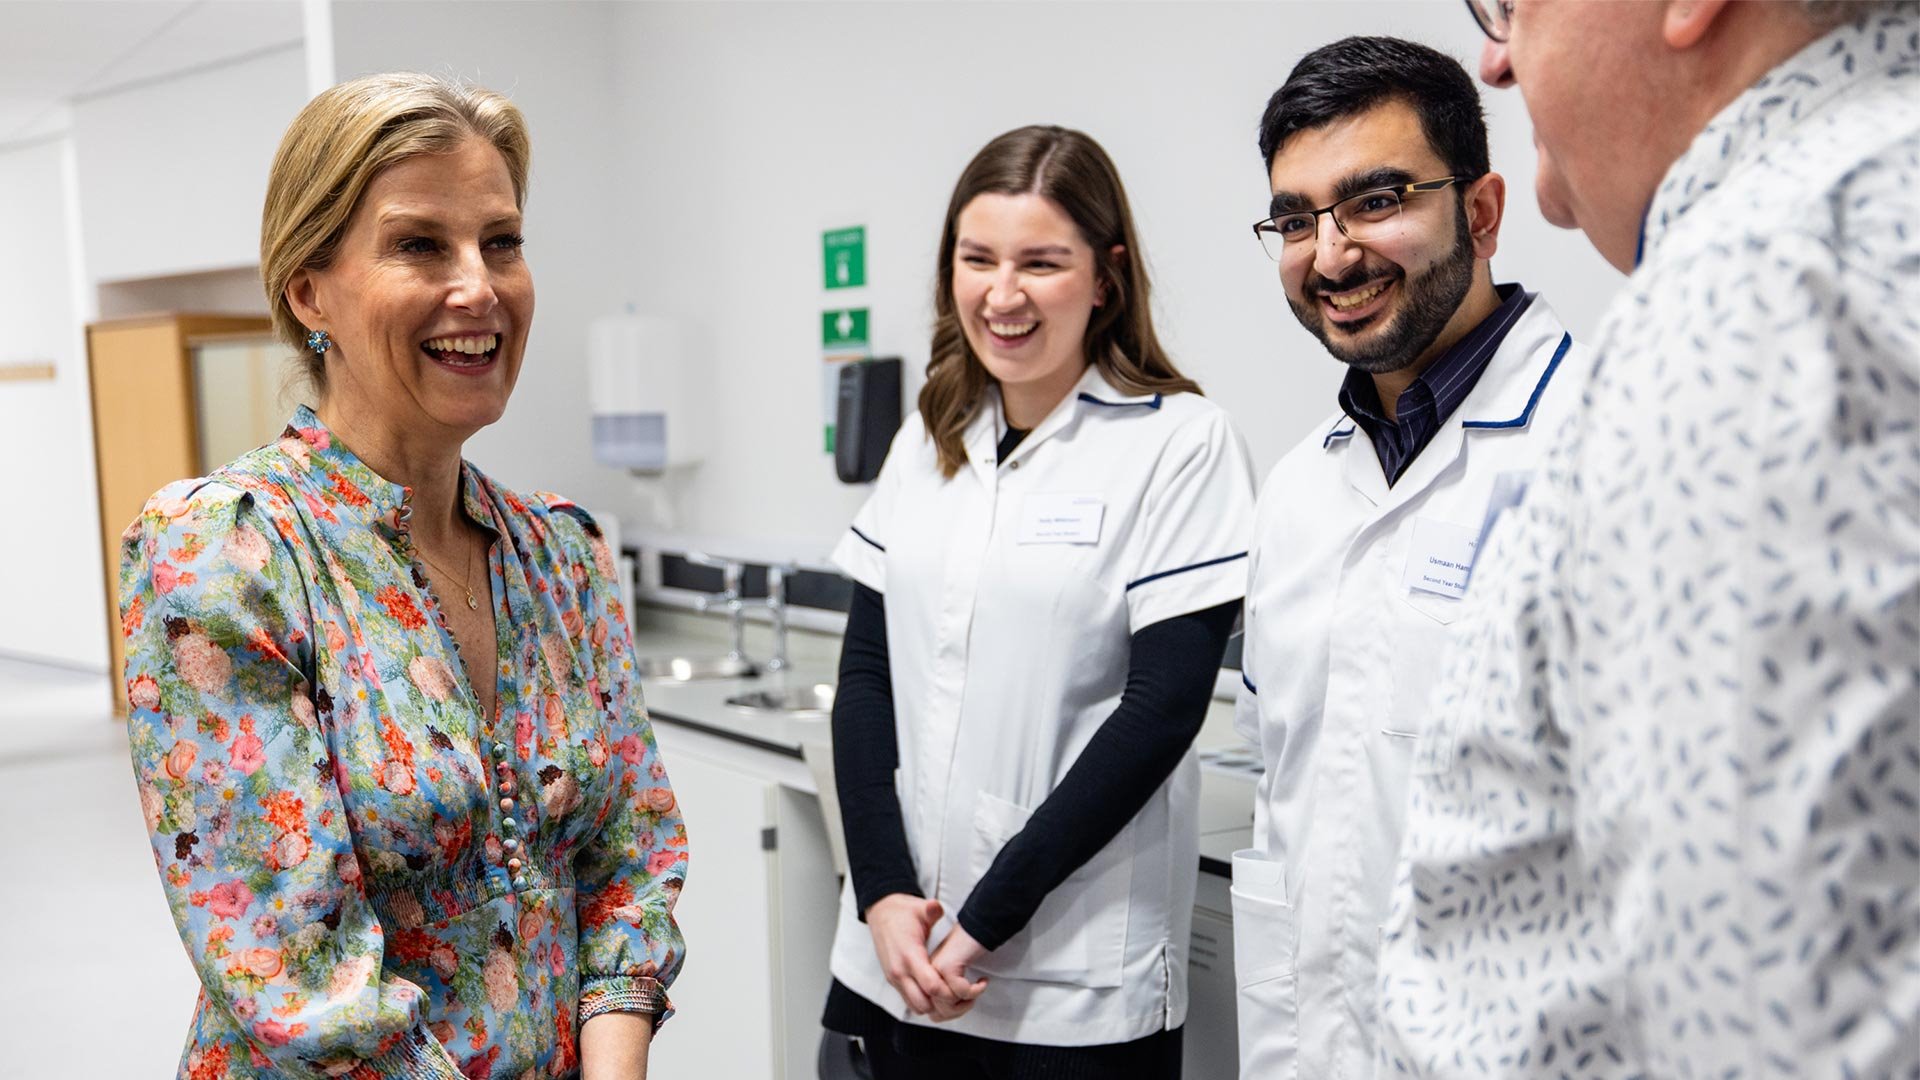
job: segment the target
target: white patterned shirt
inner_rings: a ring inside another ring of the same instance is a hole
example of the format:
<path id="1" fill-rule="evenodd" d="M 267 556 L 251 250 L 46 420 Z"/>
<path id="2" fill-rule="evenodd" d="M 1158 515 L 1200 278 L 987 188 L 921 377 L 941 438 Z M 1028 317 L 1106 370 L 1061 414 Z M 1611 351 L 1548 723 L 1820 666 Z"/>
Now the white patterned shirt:
<path id="1" fill-rule="evenodd" d="M 1603 322 L 1583 408 L 1561 432 L 1546 470 L 1482 545 L 1455 649 L 1417 750 L 1408 824 L 1380 961 L 1381 1077 L 1920 1077 L 1920 195 L 1920 21 L 1911 5 L 1835 30 L 1771 72 L 1719 114 L 1668 172 L 1646 215 L 1641 262 Z"/>

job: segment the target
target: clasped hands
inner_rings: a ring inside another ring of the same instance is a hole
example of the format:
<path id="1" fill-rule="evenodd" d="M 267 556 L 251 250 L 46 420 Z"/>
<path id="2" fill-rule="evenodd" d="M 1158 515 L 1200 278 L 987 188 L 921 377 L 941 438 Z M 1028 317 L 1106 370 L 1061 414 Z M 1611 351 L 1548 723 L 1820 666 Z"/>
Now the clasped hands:
<path id="1" fill-rule="evenodd" d="M 932 930 L 944 913 L 938 901 L 900 892 L 886 896 L 869 906 L 865 916 L 884 975 L 914 1014 L 927 1016 L 937 1022 L 950 1021 L 965 1014 L 989 983 L 984 977 L 974 982 L 967 977 L 967 967 L 988 952 L 958 924 L 929 956 L 928 941 Z"/>

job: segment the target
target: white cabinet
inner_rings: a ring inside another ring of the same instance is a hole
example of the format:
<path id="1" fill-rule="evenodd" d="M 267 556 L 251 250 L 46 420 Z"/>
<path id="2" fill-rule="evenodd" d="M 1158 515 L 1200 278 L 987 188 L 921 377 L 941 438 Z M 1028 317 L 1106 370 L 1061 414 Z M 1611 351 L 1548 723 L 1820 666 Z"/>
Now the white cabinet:
<path id="1" fill-rule="evenodd" d="M 820 1031 L 819 1018 L 829 981 L 828 963 L 839 894 L 821 814 L 806 767 L 800 761 L 655 719 L 655 734 L 689 830 L 689 875 L 675 914 L 687 942 L 687 963 L 669 992 L 678 1013 L 662 1030 L 651 1052 L 651 1076 L 812 1080 Z"/>
<path id="2" fill-rule="evenodd" d="M 1189 1005 L 1183 1038 L 1184 1080 L 1233 1080 L 1238 1076 L 1237 1025 L 1233 938 L 1228 878 L 1203 870 L 1199 875 L 1189 951 Z"/>

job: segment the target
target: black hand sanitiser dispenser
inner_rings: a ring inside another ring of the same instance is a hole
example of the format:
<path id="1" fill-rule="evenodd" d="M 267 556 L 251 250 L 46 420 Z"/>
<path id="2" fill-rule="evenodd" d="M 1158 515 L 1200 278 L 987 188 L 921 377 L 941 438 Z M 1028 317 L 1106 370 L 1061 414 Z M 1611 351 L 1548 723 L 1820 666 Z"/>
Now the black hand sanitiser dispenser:
<path id="1" fill-rule="evenodd" d="M 902 360 L 896 357 L 844 362 L 839 372 L 834 454 L 837 477 L 844 483 L 866 483 L 877 477 L 891 441 L 902 421 Z"/>

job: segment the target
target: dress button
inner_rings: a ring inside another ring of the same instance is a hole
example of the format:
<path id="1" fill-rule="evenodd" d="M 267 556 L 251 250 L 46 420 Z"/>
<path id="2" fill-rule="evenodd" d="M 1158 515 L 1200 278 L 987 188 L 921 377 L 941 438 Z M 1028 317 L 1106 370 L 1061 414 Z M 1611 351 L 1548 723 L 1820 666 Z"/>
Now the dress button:
<path id="1" fill-rule="evenodd" d="M 509 872 L 518 875 L 523 863 L 518 857 L 508 859 L 506 865 Z"/>
<path id="2" fill-rule="evenodd" d="M 506 760 L 501 760 L 496 765 L 496 770 L 504 777 L 511 776 L 513 768 L 512 763 Z"/>
<path id="3" fill-rule="evenodd" d="M 513 810 L 515 805 L 514 800 L 510 797 L 504 797 L 499 800 L 499 807 L 502 812 L 510 814 Z"/>
<path id="4" fill-rule="evenodd" d="M 519 846 L 519 841 L 511 837 L 507 837 L 502 841 L 502 845 L 506 851 L 510 853 L 517 850 Z"/>
<path id="5" fill-rule="evenodd" d="M 514 888 L 523 890 L 527 888 L 529 883 L 526 877 L 523 875 L 512 878 L 512 884 Z"/>
<path id="6" fill-rule="evenodd" d="M 507 752 L 507 747 L 504 743 L 496 742 L 492 746 L 492 753 L 497 757 L 504 757 Z"/>
<path id="7" fill-rule="evenodd" d="M 1017 470 L 1020 468 L 1021 462 L 1016 460 L 1009 465 L 1009 470 Z"/>
<path id="8" fill-rule="evenodd" d="M 514 818 L 509 816 L 502 819 L 501 824 L 502 831 L 510 834 L 517 830 L 518 824 Z"/>

